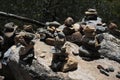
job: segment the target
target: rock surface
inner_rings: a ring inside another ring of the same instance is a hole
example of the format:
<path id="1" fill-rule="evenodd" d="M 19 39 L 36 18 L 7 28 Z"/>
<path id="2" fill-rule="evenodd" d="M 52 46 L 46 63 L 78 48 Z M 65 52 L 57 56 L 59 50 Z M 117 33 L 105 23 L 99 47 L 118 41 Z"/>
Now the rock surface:
<path id="1" fill-rule="evenodd" d="M 119 43 L 120 45 L 120 40 L 111 35 L 107 33 L 104 33 L 103 35 L 105 39 L 102 40 L 100 46 L 101 44 L 101 48 L 99 50 L 100 54 L 106 58 L 102 59 L 99 59 L 91 61 L 87 61 L 83 60 L 82 59 L 79 55 L 73 55 L 78 62 L 78 68 L 76 70 L 67 72 L 66 73 L 60 72 L 53 72 L 49 66 L 51 65 L 52 57 L 52 53 L 51 48 L 53 47 L 46 44 L 43 42 L 38 41 L 36 42 L 34 48 L 35 46 L 35 59 L 30 67 L 28 66 L 22 66 L 24 65 L 19 66 L 16 62 L 12 61 L 8 64 L 10 68 L 10 71 L 8 72 L 12 72 L 13 76 L 18 80 L 118 80 L 120 79 L 116 77 L 116 75 L 120 70 L 120 64 L 117 62 L 120 62 L 120 56 L 119 51 L 120 53 L 120 48 Z M 112 67 L 114 68 L 114 72 L 108 72 L 109 76 L 103 75 L 105 74 L 101 74 L 100 70 L 96 67 L 99 65 L 100 65 L 104 67 L 106 70 L 108 67 Z M 74 50 L 76 51 L 78 49 L 76 48 L 72 48 L 71 46 L 70 54 L 73 54 Z M 3 76 L 5 75 L 1 75 L 1 69 L 0 71 L 0 75 Z M 67 44 L 68 48 L 70 45 Z M 18 77 L 22 77 L 21 78 L 17 79 Z M 44 57 L 40 57 L 43 56 L 44 53 Z M 74 52 L 76 53 L 78 52 Z M 68 50 L 69 52 L 69 49 Z M 111 59 L 113 60 L 110 60 Z"/>
<path id="2" fill-rule="evenodd" d="M 106 57 L 110 59 L 114 60 L 120 63 L 120 39 L 117 38 L 112 35 L 107 33 L 103 33 L 102 35 L 104 39 L 102 41 L 100 45 L 101 45 L 101 48 L 99 49 L 99 53 L 105 57 Z"/>
<path id="3" fill-rule="evenodd" d="M 79 55 L 79 46 L 73 43 L 67 41 L 67 43 L 66 41 L 62 48 L 66 50 L 66 53 L 70 54 L 73 55 L 71 54 L 78 55 Z"/>
<path id="4" fill-rule="evenodd" d="M 119 70 L 120 66 L 120 64 L 115 61 L 110 60 L 106 58 L 102 59 L 100 59 L 92 61 L 88 61 L 82 60 L 82 58 L 81 57 L 77 55 L 77 56 L 75 55 L 74 57 L 77 59 L 78 63 L 78 68 L 76 70 L 65 73 L 61 72 L 57 72 L 58 75 L 60 75 L 64 76 L 64 79 L 62 80 L 68 80 L 69 77 L 71 80 L 118 80 L 120 79 L 116 78 L 116 76 L 115 76 Z M 52 46 L 47 45 L 42 42 L 37 42 L 35 46 L 36 50 L 34 51 L 36 51 L 36 55 L 39 62 L 46 67 L 46 70 L 51 70 L 49 67 L 50 63 L 51 65 L 52 57 L 51 48 Z M 109 75 L 110 75 L 109 77 L 105 75 L 100 73 L 99 69 L 97 69 L 97 65 L 101 65 L 105 68 L 109 68 L 107 67 L 112 66 L 115 70 L 114 72 L 110 72 Z M 43 58 L 38 57 L 38 56 L 44 52 L 45 50 L 46 54 L 45 52 L 46 56 Z"/>

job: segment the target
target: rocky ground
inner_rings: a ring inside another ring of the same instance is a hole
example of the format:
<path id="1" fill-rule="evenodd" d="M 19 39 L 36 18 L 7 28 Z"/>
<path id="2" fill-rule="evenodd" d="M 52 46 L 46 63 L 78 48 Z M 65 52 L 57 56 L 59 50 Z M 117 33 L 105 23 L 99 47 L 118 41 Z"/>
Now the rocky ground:
<path id="1" fill-rule="evenodd" d="M 87 61 L 83 60 L 80 56 L 75 56 L 79 63 L 78 68 L 77 70 L 68 72 L 66 73 L 58 72 L 56 73 L 62 75 L 67 76 L 73 80 L 119 80 L 119 78 L 116 78 L 116 75 L 119 70 L 120 72 L 120 64 L 117 62 L 112 60 L 106 59 L 108 58 L 94 60 L 92 61 Z M 51 63 L 52 58 L 51 47 L 53 47 L 45 44 L 46 43 L 41 42 L 37 41 L 39 42 L 36 42 L 35 49 L 36 49 L 35 51 L 37 60 L 47 68 L 45 69 L 49 69 L 47 70 L 51 69 L 49 67 Z M 112 67 L 115 69 L 114 72 L 109 72 L 109 76 L 105 76 L 107 75 L 101 73 L 97 67 L 97 65 L 101 65 L 105 68 Z"/>
<path id="2" fill-rule="evenodd" d="M 50 46 L 46 44 L 45 43 L 40 41 L 36 41 L 34 48 L 35 47 L 34 53 L 35 51 L 35 59 L 33 60 L 33 64 L 29 67 L 30 66 L 25 66 L 23 65 L 19 66 L 19 64 L 17 62 L 11 61 L 7 64 L 9 65 L 5 67 L 3 66 L 2 68 L 0 63 L 0 80 L 3 80 L 4 77 L 3 76 L 7 73 L 8 78 L 4 80 L 8 80 L 43 80 L 118 80 L 120 79 L 116 77 L 116 75 L 120 70 L 120 63 L 119 65 L 120 59 L 120 53 L 119 55 L 120 49 L 120 45 L 119 47 L 120 40 L 111 35 L 107 33 L 103 34 L 104 39 L 101 42 L 101 47 L 99 51 L 100 53 L 103 57 L 100 59 L 98 59 L 90 61 L 83 60 L 79 55 L 71 55 L 73 56 L 77 59 L 78 63 L 78 68 L 76 70 L 67 72 L 66 73 L 60 72 L 53 72 L 49 66 L 51 65 L 52 57 L 52 53 L 51 48 L 54 46 Z M 104 66 L 102 67 L 104 68 L 113 67 L 114 71 L 115 72 L 108 72 L 107 75 L 104 74 L 100 72 L 99 68 L 98 70 L 98 65 Z M 68 49 L 68 51 L 72 51 L 76 50 L 75 52 L 76 54 L 79 47 L 74 48 L 74 46 L 72 46 L 71 45 L 72 49 Z M 14 59 L 13 57 L 12 59 Z M 2 71 L 2 75 L 1 73 Z"/>

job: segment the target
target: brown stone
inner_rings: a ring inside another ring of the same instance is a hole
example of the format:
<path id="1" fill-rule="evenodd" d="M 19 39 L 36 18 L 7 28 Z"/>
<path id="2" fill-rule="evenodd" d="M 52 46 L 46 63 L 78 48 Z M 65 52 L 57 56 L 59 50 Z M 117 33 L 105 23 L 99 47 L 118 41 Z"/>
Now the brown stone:
<path id="1" fill-rule="evenodd" d="M 67 72 L 68 71 L 77 69 L 78 65 L 78 64 L 77 60 L 73 57 L 71 57 L 69 56 L 67 61 L 68 62 L 64 63 L 62 70 L 62 72 Z"/>
<path id="2" fill-rule="evenodd" d="M 46 44 L 53 46 L 54 46 L 55 42 L 55 39 L 53 38 L 48 38 L 45 40 Z"/>

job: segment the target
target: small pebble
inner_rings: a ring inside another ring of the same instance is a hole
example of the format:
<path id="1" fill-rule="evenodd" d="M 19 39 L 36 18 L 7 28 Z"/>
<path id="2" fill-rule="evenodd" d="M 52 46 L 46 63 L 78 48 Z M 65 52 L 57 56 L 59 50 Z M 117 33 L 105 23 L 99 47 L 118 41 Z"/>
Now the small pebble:
<path id="1" fill-rule="evenodd" d="M 114 72 L 114 68 L 111 66 L 106 69 L 108 72 Z"/>
<path id="2" fill-rule="evenodd" d="M 100 56 L 101 60 L 102 59 L 106 58 L 104 56 Z"/>
<path id="3" fill-rule="evenodd" d="M 104 69 L 104 67 L 100 65 L 97 65 L 97 68 L 100 69 Z"/>
<path id="4" fill-rule="evenodd" d="M 103 69 L 99 69 L 101 73 L 107 76 L 109 76 L 109 73 Z"/>
<path id="5" fill-rule="evenodd" d="M 120 71 L 118 71 L 118 74 L 120 74 Z"/>
<path id="6" fill-rule="evenodd" d="M 120 74 L 116 74 L 116 77 L 119 78 L 120 78 Z"/>

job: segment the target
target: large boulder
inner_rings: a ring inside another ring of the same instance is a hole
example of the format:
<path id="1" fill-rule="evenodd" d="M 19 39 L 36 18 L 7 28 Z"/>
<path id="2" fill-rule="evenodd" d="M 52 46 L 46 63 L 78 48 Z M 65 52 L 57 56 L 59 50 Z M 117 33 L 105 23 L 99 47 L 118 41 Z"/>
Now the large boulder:
<path id="1" fill-rule="evenodd" d="M 101 55 L 110 59 L 114 60 L 118 62 L 120 62 L 120 40 L 112 35 L 108 33 L 104 33 L 99 35 L 104 39 L 102 40 L 101 41 L 101 45 L 100 43 L 101 46 L 99 50 L 98 51 Z"/>

